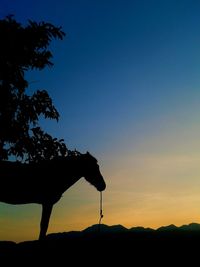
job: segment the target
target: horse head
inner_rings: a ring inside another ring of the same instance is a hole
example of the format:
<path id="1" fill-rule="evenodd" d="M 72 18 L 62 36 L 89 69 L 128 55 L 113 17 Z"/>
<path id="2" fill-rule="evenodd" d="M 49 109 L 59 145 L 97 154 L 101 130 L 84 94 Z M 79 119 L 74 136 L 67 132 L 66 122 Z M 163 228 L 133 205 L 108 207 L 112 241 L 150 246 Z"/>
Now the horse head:
<path id="1" fill-rule="evenodd" d="M 81 157 L 83 158 L 83 162 L 84 176 L 87 181 L 94 186 L 95 186 L 98 191 L 102 191 L 105 190 L 106 186 L 104 179 L 100 171 L 100 169 L 97 161 L 88 151 L 86 154 L 82 154 Z"/>

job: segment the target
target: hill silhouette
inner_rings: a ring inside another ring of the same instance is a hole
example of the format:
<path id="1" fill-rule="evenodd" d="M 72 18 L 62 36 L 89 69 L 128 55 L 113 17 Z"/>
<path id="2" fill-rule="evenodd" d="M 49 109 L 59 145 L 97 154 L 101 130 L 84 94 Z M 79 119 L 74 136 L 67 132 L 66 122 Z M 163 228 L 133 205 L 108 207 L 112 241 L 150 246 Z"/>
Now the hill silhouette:
<path id="1" fill-rule="evenodd" d="M 0 259 L 5 260 L 8 266 L 14 263 L 16 265 L 18 264 L 28 266 L 27 263 L 38 265 L 38 262 L 44 262 L 45 266 L 54 262 L 57 266 L 60 264 L 72 262 L 76 265 L 81 264 L 81 265 L 92 266 L 100 264 L 106 265 L 109 262 L 113 264 L 122 264 L 125 266 L 132 262 L 134 266 L 139 266 L 143 264 L 154 264 L 154 266 L 163 266 L 164 263 L 173 266 L 177 261 L 180 267 L 182 263 L 192 266 L 192 262 L 198 260 L 200 233 L 200 224 L 196 223 L 191 224 L 178 227 L 174 225 L 163 226 L 155 229 L 140 227 L 135 227 L 127 228 L 121 225 L 115 225 L 95 224 L 81 231 L 74 231 L 59 233 L 54 233 L 48 234 L 45 240 L 41 241 L 36 240 L 17 243 L 10 241 L 0 241 Z"/>
<path id="2" fill-rule="evenodd" d="M 74 231 L 59 233 L 55 233 L 49 234 L 47 235 L 47 239 L 56 238 L 62 238 L 62 239 L 67 236 L 75 236 L 75 237 L 83 235 L 91 234 L 95 235 L 96 234 L 105 234 L 132 233 L 142 233 L 140 234 L 147 233 L 153 233 L 170 232 L 174 233 L 181 232 L 195 232 L 200 233 L 200 224 L 196 223 L 191 223 L 187 225 L 183 225 L 179 227 L 173 224 L 165 226 L 162 226 L 156 229 L 151 228 L 147 228 L 140 226 L 135 227 L 127 228 L 122 225 L 118 224 L 118 225 L 95 224 L 86 228 L 81 231 Z"/>
<path id="3" fill-rule="evenodd" d="M 87 232 L 88 233 L 92 232 L 94 233 L 100 230 L 102 232 L 107 233 L 105 232 L 115 233 L 124 232 L 128 231 L 128 229 L 121 225 L 113 225 L 109 226 L 104 224 L 97 224 L 93 225 L 83 230 L 83 232 Z"/>

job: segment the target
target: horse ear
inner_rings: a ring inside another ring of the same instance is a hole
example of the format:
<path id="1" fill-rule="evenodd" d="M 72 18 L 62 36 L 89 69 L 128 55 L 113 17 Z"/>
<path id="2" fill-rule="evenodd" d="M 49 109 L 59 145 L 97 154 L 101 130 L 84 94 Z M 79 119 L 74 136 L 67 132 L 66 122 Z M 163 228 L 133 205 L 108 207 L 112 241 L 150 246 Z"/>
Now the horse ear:
<path id="1" fill-rule="evenodd" d="M 86 154 L 89 155 L 91 154 L 87 151 Z"/>

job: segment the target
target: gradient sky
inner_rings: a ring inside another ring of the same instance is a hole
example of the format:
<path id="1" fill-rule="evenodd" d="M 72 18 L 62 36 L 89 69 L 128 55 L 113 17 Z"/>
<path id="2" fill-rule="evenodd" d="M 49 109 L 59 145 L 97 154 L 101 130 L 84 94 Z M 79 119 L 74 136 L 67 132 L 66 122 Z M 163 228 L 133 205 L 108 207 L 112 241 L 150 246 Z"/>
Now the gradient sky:
<path id="1" fill-rule="evenodd" d="M 179 225 L 200 221 L 200 2 L 192 0 L 58 0 L 29 0 L 0 0 L 0 18 L 13 13 L 17 20 L 25 24 L 28 19 L 49 22 L 61 27 L 67 34 L 63 41 L 53 41 L 52 46 L 54 67 L 40 72 L 29 73 L 30 90 L 47 89 L 61 115 L 58 123 L 51 121 L 42 121 L 44 128 L 57 137 L 64 138 L 69 149 L 76 149 L 82 152 L 90 151 L 98 160 L 107 184 L 107 188 L 104 194 L 104 217 L 102 222 L 109 225 L 122 224 L 127 227 L 140 226 L 156 228 L 162 225 L 174 224 Z M 99 215 L 99 196 L 98 191 L 82 179 L 65 193 L 62 199 L 54 207 L 48 232 L 60 232 L 72 230 L 81 230 L 92 224 L 98 223 Z M 0 240 L 9 240 L 18 241 L 35 239 L 38 237 L 41 209 L 40 205 L 22 205 L 14 206 L 0 203 Z"/>

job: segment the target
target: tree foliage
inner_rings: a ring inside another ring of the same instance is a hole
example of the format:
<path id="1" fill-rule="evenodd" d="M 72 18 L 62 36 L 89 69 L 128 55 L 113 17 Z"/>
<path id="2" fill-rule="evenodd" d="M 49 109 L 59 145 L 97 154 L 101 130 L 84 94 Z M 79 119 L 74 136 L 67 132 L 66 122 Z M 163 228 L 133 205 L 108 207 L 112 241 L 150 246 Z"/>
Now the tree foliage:
<path id="1" fill-rule="evenodd" d="M 50 119 L 59 119 L 59 114 L 53 103 L 51 98 L 46 90 L 38 90 L 31 95 L 27 95 L 27 89 L 30 84 L 25 77 L 25 73 L 34 69 L 41 70 L 48 66 L 54 65 L 51 61 L 52 55 L 49 46 L 53 39 L 63 39 L 65 34 L 60 27 L 56 27 L 49 23 L 41 22 L 39 23 L 29 20 L 26 26 L 16 21 L 12 15 L 0 20 L 0 34 L 1 38 L 0 47 L 0 160 L 6 160 L 11 156 L 15 156 L 21 160 L 34 161 L 45 159 L 50 159 L 53 157 L 66 154 L 67 149 L 62 139 L 53 138 L 50 134 L 44 132 L 39 125 L 39 117 L 43 116 Z"/>

